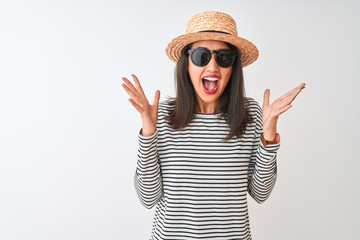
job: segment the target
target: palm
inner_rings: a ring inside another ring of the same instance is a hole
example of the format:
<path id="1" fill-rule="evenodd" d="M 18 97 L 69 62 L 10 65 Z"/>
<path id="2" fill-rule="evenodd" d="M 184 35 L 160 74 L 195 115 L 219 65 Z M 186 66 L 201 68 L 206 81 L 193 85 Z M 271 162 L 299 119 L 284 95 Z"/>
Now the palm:
<path id="1" fill-rule="evenodd" d="M 262 114 L 263 126 L 264 124 L 264 123 L 270 119 L 271 109 L 272 108 L 271 105 L 265 105 L 267 106 L 263 106 L 262 109 Z"/>
<path id="2" fill-rule="evenodd" d="M 156 104 L 150 105 L 149 103 L 149 108 L 148 113 L 149 111 L 149 116 L 151 120 L 152 123 L 155 124 L 157 123 L 158 115 L 158 104 Z"/>
<path id="3" fill-rule="evenodd" d="M 273 125 L 277 120 L 279 116 L 293 106 L 290 104 L 293 102 L 296 97 L 301 91 L 301 90 L 305 88 L 305 83 L 303 83 L 299 85 L 299 86 L 288 92 L 279 98 L 275 100 L 272 104 L 269 104 L 270 92 L 269 88 L 266 90 L 264 94 L 264 100 L 262 108 L 262 113 L 263 125 L 264 129 L 270 128 L 270 125 Z"/>
<path id="4" fill-rule="evenodd" d="M 275 136 L 276 130 L 277 121 L 280 115 L 285 112 L 292 107 L 291 103 L 295 100 L 296 96 L 301 92 L 301 90 L 305 88 L 305 83 L 299 84 L 299 86 L 288 92 L 279 98 L 275 100 L 272 104 L 269 103 L 270 95 L 270 90 L 266 88 L 264 95 L 264 102 L 262 108 L 262 119 L 263 125 L 264 135 L 266 139 L 271 139 Z"/>

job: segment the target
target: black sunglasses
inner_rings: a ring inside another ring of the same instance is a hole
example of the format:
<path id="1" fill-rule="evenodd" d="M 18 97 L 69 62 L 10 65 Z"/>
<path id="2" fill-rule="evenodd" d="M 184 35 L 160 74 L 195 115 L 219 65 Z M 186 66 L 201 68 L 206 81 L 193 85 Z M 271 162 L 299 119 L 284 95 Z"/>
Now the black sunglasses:
<path id="1" fill-rule="evenodd" d="M 212 53 L 216 53 L 215 58 L 216 62 L 220 67 L 227 68 L 233 65 L 237 55 L 233 50 L 227 49 L 213 50 L 209 50 L 206 48 L 200 47 L 194 49 L 188 50 L 188 54 L 190 54 L 190 57 L 193 64 L 197 66 L 202 67 L 207 65 L 211 59 Z"/>

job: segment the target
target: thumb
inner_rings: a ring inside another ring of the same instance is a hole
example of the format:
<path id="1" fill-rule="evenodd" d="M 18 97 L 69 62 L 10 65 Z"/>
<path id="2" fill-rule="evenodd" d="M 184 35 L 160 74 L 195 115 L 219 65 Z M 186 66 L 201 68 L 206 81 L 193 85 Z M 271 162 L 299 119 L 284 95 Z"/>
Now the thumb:
<path id="1" fill-rule="evenodd" d="M 265 106 L 269 105 L 270 91 L 270 89 L 266 89 L 264 93 L 263 106 Z"/>
<path id="2" fill-rule="evenodd" d="M 156 90 L 154 97 L 153 104 L 154 106 L 158 106 L 160 97 L 160 91 L 158 90 Z"/>

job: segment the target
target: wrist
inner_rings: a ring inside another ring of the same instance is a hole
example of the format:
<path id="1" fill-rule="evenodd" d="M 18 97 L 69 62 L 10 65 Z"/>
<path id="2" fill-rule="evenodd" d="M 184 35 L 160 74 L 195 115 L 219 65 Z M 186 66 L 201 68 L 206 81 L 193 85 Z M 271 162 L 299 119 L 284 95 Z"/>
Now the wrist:
<path id="1" fill-rule="evenodd" d="M 278 144 L 280 141 L 280 135 L 277 133 L 276 132 L 275 138 L 272 140 L 266 140 L 263 134 L 261 137 L 261 141 L 264 146 L 270 145 L 273 144 Z"/>
<path id="2" fill-rule="evenodd" d="M 264 138 L 268 141 L 273 141 L 275 139 L 277 130 L 277 118 L 274 117 L 274 118 L 269 119 L 265 122 L 263 124 L 263 132 Z"/>
<path id="3" fill-rule="evenodd" d="M 152 129 L 142 128 L 140 132 L 141 135 L 145 137 L 147 137 L 151 136 L 155 133 L 156 129 Z"/>
<path id="4" fill-rule="evenodd" d="M 264 140 L 269 141 L 270 142 L 275 140 L 276 138 L 276 130 L 274 133 L 270 133 L 266 134 L 265 133 L 263 134 Z"/>
<path id="5" fill-rule="evenodd" d="M 156 123 L 154 124 L 151 120 L 147 119 L 143 119 L 142 124 L 142 135 L 146 137 L 149 136 L 153 135 L 155 133 L 156 129 Z"/>
<path id="6" fill-rule="evenodd" d="M 263 132 L 264 138 L 268 141 L 273 141 L 275 139 L 277 131 L 276 125 L 271 125 L 273 126 L 266 126 L 263 128 Z"/>

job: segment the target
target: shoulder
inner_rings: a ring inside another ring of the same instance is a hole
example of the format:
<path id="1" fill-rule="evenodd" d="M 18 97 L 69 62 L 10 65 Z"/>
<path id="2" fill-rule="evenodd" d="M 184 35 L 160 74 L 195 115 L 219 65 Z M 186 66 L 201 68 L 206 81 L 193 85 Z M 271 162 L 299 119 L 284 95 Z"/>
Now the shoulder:
<path id="1" fill-rule="evenodd" d="M 262 110 L 259 104 L 255 99 L 248 97 L 246 97 L 245 100 L 245 105 L 248 111 L 249 115 L 253 118 L 258 119 L 256 118 L 261 118 L 262 114 Z"/>
<path id="2" fill-rule="evenodd" d="M 175 107 L 175 106 L 172 100 L 163 100 L 165 101 L 160 101 L 158 107 L 158 114 L 160 118 L 160 116 L 163 117 L 168 116 L 171 110 L 172 111 Z"/>
<path id="3" fill-rule="evenodd" d="M 254 99 L 250 97 L 246 97 L 245 100 L 245 104 L 246 108 L 250 111 L 261 111 L 261 108 L 258 102 Z"/>

